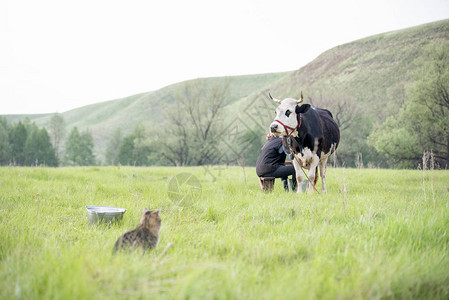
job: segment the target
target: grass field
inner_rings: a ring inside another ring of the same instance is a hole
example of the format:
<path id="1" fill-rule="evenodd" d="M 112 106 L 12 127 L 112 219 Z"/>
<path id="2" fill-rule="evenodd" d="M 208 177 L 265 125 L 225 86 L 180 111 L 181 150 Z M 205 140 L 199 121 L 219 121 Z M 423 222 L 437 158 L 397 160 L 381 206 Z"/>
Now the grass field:
<path id="1" fill-rule="evenodd" d="M 327 180 L 328 194 L 299 195 L 283 192 L 278 181 L 272 194 L 261 193 L 253 168 L 226 167 L 168 168 L 92 168 L 0 168 L 0 299 L 137 299 L 141 298 L 176 299 L 358 299 L 398 298 L 449 299 L 449 171 L 384 170 L 362 169 L 328 169 Z M 161 209 L 162 225 L 160 243 L 154 251 L 145 254 L 141 252 L 112 254 L 112 247 L 118 236 L 136 226 L 144 207 Z M 178 173 L 191 173 L 201 182 L 201 193 L 197 191 L 186 205 L 178 205 L 169 198 L 167 188 L 169 180 Z M 102 205 L 124 207 L 127 211 L 122 222 L 111 226 L 88 227 L 85 205 Z"/>

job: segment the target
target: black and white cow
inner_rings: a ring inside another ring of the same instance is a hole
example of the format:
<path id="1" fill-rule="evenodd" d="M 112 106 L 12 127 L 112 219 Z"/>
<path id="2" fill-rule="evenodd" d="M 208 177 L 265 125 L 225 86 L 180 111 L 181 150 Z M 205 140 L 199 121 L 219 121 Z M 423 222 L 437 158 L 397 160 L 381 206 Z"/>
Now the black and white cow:
<path id="1" fill-rule="evenodd" d="M 329 156 L 337 149 L 340 138 L 340 131 L 330 111 L 305 104 L 300 105 L 303 101 L 302 92 L 299 100 L 287 98 L 283 100 L 276 99 L 269 95 L 272 100 L 279 104 L 276 110 L 276 117 L 270 126 L 271 132 L 275 135 L 284 137 L 284 146 L 291 157 L 294 165 L 298 184 L 298 193 L 302 192 L 299 184 L 303 179 L 303 173 L 301 168 L 307 169 L 309 182 L 307 188 L 307 192 L 313 192 L 318 179 L 318 168 L 319 166 L 322 182 L 322 190 L 325 194 L 327 191 L 325 183 L 326 165 Z"/>

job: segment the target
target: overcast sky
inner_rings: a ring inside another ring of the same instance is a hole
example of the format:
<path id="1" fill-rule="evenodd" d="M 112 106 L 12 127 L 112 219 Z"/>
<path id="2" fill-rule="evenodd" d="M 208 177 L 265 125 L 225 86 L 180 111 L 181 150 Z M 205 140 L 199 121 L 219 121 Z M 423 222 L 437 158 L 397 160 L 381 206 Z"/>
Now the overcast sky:
<path id="1" fill-rule="evenodd" d="M 178 0 L 117 1 L 113 0 L 1 0 L 0 5 L 0 114 L 62 112 L 89 104 L 110 100 L 158 89 L 176 82 L 202 77 L 263 73 L 296 70 L 311 61 L 324 51 L 336 46 L 375 34 L 404 28 L 449 18 L 449 0 L 299 0 L 295 1 L 283 0 L 228 0 L 224 1 Z"/>

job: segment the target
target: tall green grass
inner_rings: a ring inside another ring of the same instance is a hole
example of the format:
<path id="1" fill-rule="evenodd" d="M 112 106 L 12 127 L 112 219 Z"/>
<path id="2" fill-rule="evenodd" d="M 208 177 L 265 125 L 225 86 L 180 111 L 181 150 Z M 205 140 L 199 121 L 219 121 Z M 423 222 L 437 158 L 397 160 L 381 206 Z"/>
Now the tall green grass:
<path id="1" fill-rule="evenodd" d="M 272 194 L 261 193 L 254 170 L 234 167 L 158 168 L 92 168 L 0 168 L 0 299 L 128 299 L 132 298 L 189 299 L 295 299 L 414 298 L 445 299 L 449 298 L 449 171 L 427 171 L 423 179 L 423 171 L 327 169 L 328 194 L 299 195 L 284 192 L 278 181 Z M 154 251 L 145 254 L 141 252 L 112 254 L 113 243 L 121 234 L 135 227 L 144 208 L 162 208 L 162 225 L 160 243 Z M 201 194 L 187 206 L 178 206 L 168 197 L 167 184 L 174 175 L 187 172 L 194 174 L 202 184 Z M 123 207 L 128 210 L 120 224 L 88 227 L 85 205 L 103 205 Z"/>

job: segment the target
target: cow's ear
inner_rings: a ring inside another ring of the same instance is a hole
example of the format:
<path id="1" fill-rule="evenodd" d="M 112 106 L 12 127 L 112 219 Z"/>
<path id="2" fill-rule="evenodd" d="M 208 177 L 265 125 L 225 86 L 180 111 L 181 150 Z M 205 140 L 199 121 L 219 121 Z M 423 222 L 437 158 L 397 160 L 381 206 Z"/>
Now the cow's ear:
<path id="1" fill-rule="evenodd" d="M 311 107 L 310 104 L 304 104 L 300 106 L 298 104 L 295 109 L 296 114 L 304 113 L 308 111 L 310 108 Z"/>

